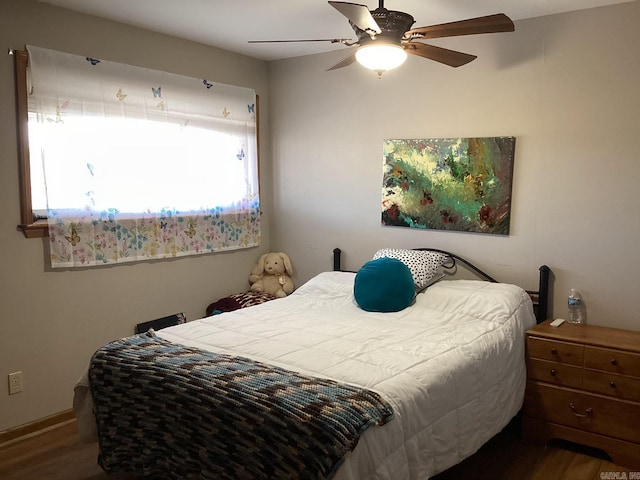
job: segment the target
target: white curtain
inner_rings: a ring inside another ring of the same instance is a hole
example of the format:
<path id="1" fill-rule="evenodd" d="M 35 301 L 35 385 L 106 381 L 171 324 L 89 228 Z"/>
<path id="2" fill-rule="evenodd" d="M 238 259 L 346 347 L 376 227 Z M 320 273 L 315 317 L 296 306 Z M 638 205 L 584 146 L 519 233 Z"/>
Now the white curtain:
<path id="1" fill-rule="evenodd" d="M 254 90 L 184 76 L 29 46 L 29 132 L 32 169 L 42 168 L 44 175 L 52 266 L 57 267 L 84 266 L 189 255 L 256 246 L 260 243 L 260 211 L 258 189 L 256 122 L 256 99 Z"/>

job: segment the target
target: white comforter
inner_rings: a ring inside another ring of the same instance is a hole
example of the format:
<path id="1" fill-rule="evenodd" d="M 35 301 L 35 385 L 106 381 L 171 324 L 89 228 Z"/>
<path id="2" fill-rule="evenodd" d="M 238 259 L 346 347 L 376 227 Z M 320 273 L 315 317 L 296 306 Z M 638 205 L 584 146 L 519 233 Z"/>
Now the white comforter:
<path id="1" fill-rule="evenodd" d="M 289 296 L 257 306 L 215 316 L 158 331 L 158 336 L 177 343 L 244 356 L 313 375 L 326 377 L 369 388 L 381 394 L 394 408 L 395 418 L 383 427 L 369 427 L 336 475 L 336 480 L 387 479 L 425 479 L 465 459 L 505 426 L 522 406 L 525 382 L 524 332 L 535 324 L 530 298 L 522 289 L 513 285 L 464 280 L 439 282 L 417 296 L 415 304 L 398 313 L 369 313 L 358 308 L 353 299 L 353 273 L 327 272 L 318 275 Z"/>

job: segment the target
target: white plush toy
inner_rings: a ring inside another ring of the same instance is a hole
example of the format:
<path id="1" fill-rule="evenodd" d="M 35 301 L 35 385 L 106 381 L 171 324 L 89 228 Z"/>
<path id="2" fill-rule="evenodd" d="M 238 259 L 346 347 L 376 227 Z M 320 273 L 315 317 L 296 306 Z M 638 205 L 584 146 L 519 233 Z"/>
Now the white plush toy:
<path id="1" fill-rule="evenodd" d="M 263 292 L 268 293 L 280 297 L 284 297 L 293 292 L 294 286 L 290 276 L 292 273 L 292 268 L 290 258 L 284 253 L 275 253 L 271 253 L 263 254 L 253 269 L 249 278 L 251 285 L 250 291 Z"/>

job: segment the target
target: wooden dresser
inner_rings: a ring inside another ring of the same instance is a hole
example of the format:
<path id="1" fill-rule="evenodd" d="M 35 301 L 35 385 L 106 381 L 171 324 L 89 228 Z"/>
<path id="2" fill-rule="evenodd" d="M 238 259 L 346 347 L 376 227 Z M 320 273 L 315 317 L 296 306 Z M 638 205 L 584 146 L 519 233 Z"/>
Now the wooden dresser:
<path id="1" fill-rule="evenodd" d="M 616 464 L 632 468 L 640 468 L 640 333 L 611 328 L 564 323 L 559 327 L 551 327 L 548 320 L 527 331 L 527 385 L 524 406 L 523 431 L 525 436 L 545 441 L 555 438 L 564 439 L 604 450 Z"/>

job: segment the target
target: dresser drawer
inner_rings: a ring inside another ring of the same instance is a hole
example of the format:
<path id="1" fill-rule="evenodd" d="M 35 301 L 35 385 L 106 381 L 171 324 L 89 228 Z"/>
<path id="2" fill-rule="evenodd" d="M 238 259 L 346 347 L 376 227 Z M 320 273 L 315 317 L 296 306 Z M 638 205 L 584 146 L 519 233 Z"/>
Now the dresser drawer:
<path id="1" fill-rule="evenodd" d="M 585 369 L 583 379 L 583 387 L 588 390 L 599 393 L 629 400 L 640 401 L 640 378 L 629 377 L 606 372 L 596 371 Z"/>
<path id="2" fill-rule="evenodd" d="M 619 351 L 619 350 L 596 347 L 586 346 L 584 356 L 584 364 L 585 368 L 597 370 L 602 370 L 636 377 L 640 377 L 640 354 Z"/>
<path id="3" fill-rule="evenodd" d="M 621 439 L 636 443 L 640 442 L 640 404 L 599 395 L 585 393 L 575 390 L 540 383 L 533 381 L 528 381 L 526 390 L 524 408 L 525 414 L 531 417 L 584 431 Z"/>
<path id="4" fill-rule="evenodd" d="M 581 366 L 583 362 L 583 354 L 584 346 L 579 344 L 544 339 L 532 337 L 527 337 L 527 351 L 529 357 L 568 364 Z"/>
<path id="5" fill-rule="evenodd" d="M 582 387 L 582 381 L 583 371 L 581 367 L 543 360 L 531 358 L 527 360 L 527 375 L 529 379 L 539 380 L 559 385 L 578 388 Z"/>

